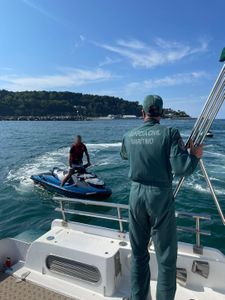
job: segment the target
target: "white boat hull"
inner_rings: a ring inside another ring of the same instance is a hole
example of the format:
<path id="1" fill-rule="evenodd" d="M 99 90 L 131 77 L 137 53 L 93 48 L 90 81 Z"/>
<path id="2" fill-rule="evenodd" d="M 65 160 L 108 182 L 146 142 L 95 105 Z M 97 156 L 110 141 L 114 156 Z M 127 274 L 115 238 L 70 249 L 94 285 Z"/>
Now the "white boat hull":
<path id="1" fill-rule="evenodd" d="M 107 300 L 111 299 L 116 300 L 128 299 L 130 292 L 130 264 L 131 252 L 128 234 L 122 234 L 115 230 L 83 224 L 70 222 L 65 224 L 61 219 L 53 221 L 51 230 L 29 245 L 29 244 L 12 239 L 7 239 L 0 241 L 0 258 L 2 262 L 8 256 L 10 256 L 14 265 L 12 270 L 7 272 L 18 278 L 22 278 L 26 277 L 26 280 L 40 286 L 66 296 L 82 300 L 99 300 L 103 299 Z M 215 249 L 204 247 L 202 256 L 193 252 L 193 245 L 179 242 L 178 252 L 177 269 L 186 271 L 186 276 L 183 282 L 177 284 L 176 300 L 194 299 L 197 300 L 225 300 L 225 257 L 221 252 Z M 92 266 L 97 269 L 91 269 L 92 278 L 87 271 L 87 279 L 69 275 L 68 276 L 65 264 L 58 269 L 49 269 L 48 263 L 48 257 L 51 256 L 81 263 L 88 266 Z M 152 299 L 155 300 L 155 293 L 157 281 L 157 265 L 153 244 L 149 249 L 151 258 L 150 263 L 152 278 L 150 285 L 151 287 Z M 199 273 L 193 272 L 193 261 L 204 262 L 209 266 L 207 279 Z M 97 282 L 89 282 L 89 278 Z"/>

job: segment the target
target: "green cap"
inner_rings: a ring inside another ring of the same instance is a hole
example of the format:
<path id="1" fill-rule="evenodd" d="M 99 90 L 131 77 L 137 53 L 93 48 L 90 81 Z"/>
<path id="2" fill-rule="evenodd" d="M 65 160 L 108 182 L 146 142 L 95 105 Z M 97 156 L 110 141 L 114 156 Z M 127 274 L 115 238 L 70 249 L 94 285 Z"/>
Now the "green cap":
<path id="1" fill-rule="evenodd" d="M 162 113 L 163 105 L 163 101 L 161 97 L 157 95 L 147 95 L 144 99 L 143 105 L 143 109 L 145 113 L 148 113 L 150 109 L 150 107 L 154 107 L 158 108 L 160 113 Z"/>
<path id="2" fill-rule="evenodd" d="M 224 46 L 222 53 L 221 54 L 220 61 L 223 62 L 225 61 L 225 48 Z"/>

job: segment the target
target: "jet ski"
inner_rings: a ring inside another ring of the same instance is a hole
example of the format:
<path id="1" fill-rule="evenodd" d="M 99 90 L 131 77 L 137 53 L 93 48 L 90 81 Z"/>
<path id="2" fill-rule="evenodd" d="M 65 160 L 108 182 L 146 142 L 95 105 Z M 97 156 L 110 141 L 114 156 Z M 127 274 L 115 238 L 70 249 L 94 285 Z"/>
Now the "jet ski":
<path id="1" fill-rule="evenodd" d="M 51 171 L 37 175 L 32 175 L 31 178 L 35 183 L 43 187 L 49 191 L 57 193 L 64 196 L 73 198 L 96 199 L 94 200 L 101 199 L 105 199 L 109 197 L 112 193 L 111 189 L 106 187 L 104 181 L 99 178 L 93 173 L 87 172 L 86 168 L 84 167 L 77 168 L 72 176 L 67 183 L 63 186 L 61 186 L 61 182 L 63 178 L 67 175 L 68 171 L 55 167 Z"/>

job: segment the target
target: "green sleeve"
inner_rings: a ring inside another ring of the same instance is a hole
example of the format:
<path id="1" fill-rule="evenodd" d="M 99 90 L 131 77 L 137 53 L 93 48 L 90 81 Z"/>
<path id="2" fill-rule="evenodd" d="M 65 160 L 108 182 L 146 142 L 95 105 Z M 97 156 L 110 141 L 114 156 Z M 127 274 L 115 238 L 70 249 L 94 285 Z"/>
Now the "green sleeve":
<path id="1" fill-rule="evenodd" d="M 183 140 L 178 130 L 176 129 L 171 129 L 171 139 L 170 158 L 170 162 L 173 172 L 176 176 L 187 176 L 193 173 L 197 165 L 199 160 L 193 155 L 189 154 L 189 153 L 185 147 Z"/>
<path id="2" fill-rule="evenodd" d="M 128 160 L 128 156 L 125 144 L 125 135 L 123 138 L 122 145 L 120 151 L 121 158 L 125 160 Z"/>

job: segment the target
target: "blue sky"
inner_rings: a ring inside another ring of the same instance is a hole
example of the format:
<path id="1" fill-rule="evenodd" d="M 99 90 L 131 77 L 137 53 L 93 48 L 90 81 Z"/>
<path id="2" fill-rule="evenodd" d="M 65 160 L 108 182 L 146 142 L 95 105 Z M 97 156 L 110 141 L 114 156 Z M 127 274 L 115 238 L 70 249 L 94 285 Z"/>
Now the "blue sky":
<path id="1" fill-rule="evenodd" d="M 187 111 L 193 116 L 197 116 L 204 102 L 221 67 L 218 59 L 221 51 L 225 44 L 225 20 L 224 16 L 225 0 L 188 0 L 159 0 L 155 1 L 149 0 L 41 0 L 0 0 L 0 89 L 5 89 L 17 91 L 28 90 L 53 90 L 62 91 L 66 90 L 86 93 L 119 96 L 129 100 L 137 100 L 142 102 L 144 95 L 151 93 L 158 94 L 164 98 L 165 106 Z M 223 107 L 219 117 L 225 117 L 225 108 Z"/>

